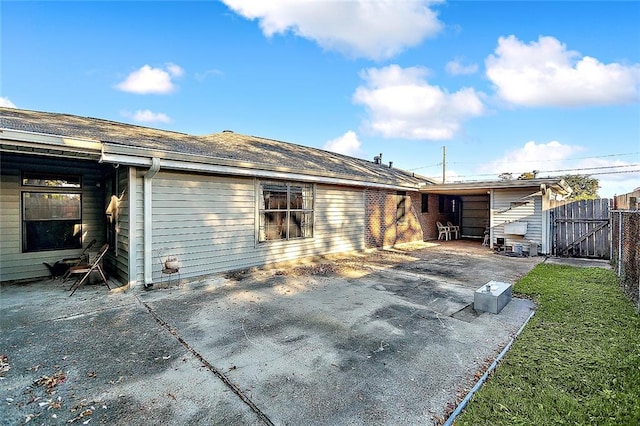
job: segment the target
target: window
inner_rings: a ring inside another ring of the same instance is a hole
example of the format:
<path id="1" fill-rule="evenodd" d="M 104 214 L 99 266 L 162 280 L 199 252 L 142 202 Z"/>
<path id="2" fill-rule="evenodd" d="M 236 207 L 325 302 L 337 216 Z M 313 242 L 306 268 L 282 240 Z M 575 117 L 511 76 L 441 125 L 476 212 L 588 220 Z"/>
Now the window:
<path id="1" fill-rule="evenodd" d="M 313 215 L 314 197 L 313 184 L 272 181 L 264 181 L 259 183 L 259 223 L 258 242 L 274 240 L 287 240 L 313 237 L 313 227 L 314 219 Z"/>
<path id="2" fill-rule="evenodd" d="M 396 220 L 399 222 L 404 221 L 406 214 L 406 191 L 397 191 L 396 214 Z"/>
<path id="3" fill-rule="evenodd" d="M 22 191 L 22 252 L 28 252 L 82 248 L 82 223 L 81 219 L 82 199 L 80 192 L 69 192 L 76 188 L 80 188 L 80 176 L 74 176 L 68 177 L 43 175 L 34 173 L 24 173 L 22 181 L 23 186 L 34 186 L 34 191 Z M 61 189 L 68 189 L 68 191 L 61 191 Z"/>
<path id="4" fill-rule="evenodd" d="M 422 198 L 421 203 L 421 212 L 424 213 L 428 213 L 428 194 L 422 194 L 421 197 Z"/>

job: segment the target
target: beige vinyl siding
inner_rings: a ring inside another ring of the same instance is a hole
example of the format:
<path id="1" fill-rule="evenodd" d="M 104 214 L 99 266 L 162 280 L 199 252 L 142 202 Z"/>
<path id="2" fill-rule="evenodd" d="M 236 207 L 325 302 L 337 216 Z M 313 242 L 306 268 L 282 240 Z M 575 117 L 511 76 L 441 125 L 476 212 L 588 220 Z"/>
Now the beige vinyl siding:
<path id="1" fill-rule="evenodd" d="M 1 266 L 0 282 L 30 280 L 49 276 L 49 272 L 42 262 L 54 263 L 64 258 L 77 256 L 82 250 L 60 250 L 22 253 L 21 191 L 39 191 L 45 188 L 21 187 L 21 171 L 35 171 L 82 176 L 82 212 L 84 245 L 95 238 L 99 246 L 104 243 L 104 231 L 103 192 L 100 186 L 100 167 L 95 163 L 77 160 L 67 160 L 56 158 L 42 158 L 30 156 L 22 156 L 3 153 L 0 159 L 1 178 L 0 185 L 0 234 L 1 238 L 0 251 Z"/>
<path id="2" fill-rule="evenodd" d="M 316 185 L 314 218 L 314 238 L 286 241 L 273 241 L 258 243 L 256 239 L 256 180 L 244 178 L 161 172 L 153 178 L 153 282 L 160 281 L 161 267 L 159 256 L 174 255 L 179 258 L 181 265 L 181 277 L 186 278 L 314 255 L 353 250 L 364 249 L 364 224 L 363 191 L 322 185 Z M 139 223 L 143 223 L 142 212 L 142 194 L 139 194 Z M 142 238 L 138 245 L 142 249 Z M 141 259 L 139 270 L 143 270 Z M 142 271 L 137 276 L 142 279 Z"/>
<path id="3" fill-rule="evenodd" d="M 530 241 L 542 242 L 542 201 L 540 195 L 528 198 L 529 202 L 519 206 L 512 206 L 511 203 L 531 194 L 536 191 L 529 189 L 528 190 L 506 191 L 495 191 L 493 198 L 493 207 L 492 205 L 493 217 L 492 222 L 494 242 L 496 237 L 502 237 L 506 238 L 506 245 L 510 246 L 516 242 L 524 243 Z M 512 221 L 527 222 L 527 230 L 524 236 L 509 234 L 504 234 L 504 224 Z M 529 245 L 524 245 L 525 251 Z"/>

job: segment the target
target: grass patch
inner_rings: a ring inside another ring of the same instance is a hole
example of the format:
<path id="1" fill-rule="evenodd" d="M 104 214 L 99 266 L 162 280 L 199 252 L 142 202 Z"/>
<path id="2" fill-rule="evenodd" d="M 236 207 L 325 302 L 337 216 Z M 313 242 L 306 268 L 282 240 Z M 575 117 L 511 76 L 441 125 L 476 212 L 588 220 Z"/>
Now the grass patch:
<path id="1" fill-rule="evenodd" d="M 538 310 L 491 377 L 474 396 L 462 414 L 456 420 L 455 425 L 527 425 L 536 424 L 579 425 L 640 425 L 640 317 L 630 301 L 619 290 L 615 274 L 611 270 L 540 264 L 514 286 L 514 292 L 534 299 L 538 304 Z"/>

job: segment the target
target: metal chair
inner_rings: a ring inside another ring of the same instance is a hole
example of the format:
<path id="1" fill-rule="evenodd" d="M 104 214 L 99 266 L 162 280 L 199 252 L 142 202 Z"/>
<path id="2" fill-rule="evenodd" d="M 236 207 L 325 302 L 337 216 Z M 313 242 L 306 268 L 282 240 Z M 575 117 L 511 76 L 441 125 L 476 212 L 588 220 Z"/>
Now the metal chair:
<path id="1" fill-rule="evenodd" d="M 97 239 L 92 239 L 88 244 L 83 250 L 79 256 L 74 258 L 66 258 L 59 261 L 69 266 L 66 272 L 62 276 L 63 282 L 69 276 L 71 267 L 77 266 L 83 264 L 89 264 L 89 250 L 97 243 Z"/>
<path id="2" fill-rule="evenodd" d="M 109 247 L 109 244 L 104 244 L 101 248 L 92 262 L 87 264 L 74 266 L 69 269 L 68 277 L 75 275 L 80 275 L 73 284 L 70 289 L 71 293 L 69 296 L 72 296 L 79 287 L 86 281 L 87 281 L 92 272 L 98 271 L 104 283 L 110 291 L 110 288 L 106 277 L 102 269 L 100 264 Z"/>

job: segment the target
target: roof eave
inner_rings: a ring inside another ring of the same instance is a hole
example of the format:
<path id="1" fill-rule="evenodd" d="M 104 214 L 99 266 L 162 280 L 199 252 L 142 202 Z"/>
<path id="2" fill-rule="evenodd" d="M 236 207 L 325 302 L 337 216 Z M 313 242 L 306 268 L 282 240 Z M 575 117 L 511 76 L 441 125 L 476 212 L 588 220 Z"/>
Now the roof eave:
<path id="1" fill-rule="evenodd" d="M 159 158 L 162 169 L 213 173 L 275 179 L 289 179 L 312 182 L 352 186 L 381 188 L 397 190 L 418 189 L 421 184 L 417 183 L 387 180 L 371 181 L 352 176 L 325 172 L 321 173 L 304 171 L 286 167 L 238 161 L 214 157 L 134 147 L 108 143 L 103 143 L 103 150 L 100 162 L 141 167 L 151 167 L 151 158 Z"/>

